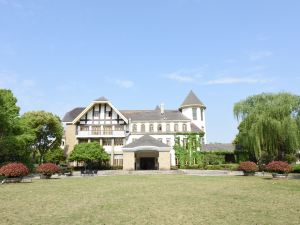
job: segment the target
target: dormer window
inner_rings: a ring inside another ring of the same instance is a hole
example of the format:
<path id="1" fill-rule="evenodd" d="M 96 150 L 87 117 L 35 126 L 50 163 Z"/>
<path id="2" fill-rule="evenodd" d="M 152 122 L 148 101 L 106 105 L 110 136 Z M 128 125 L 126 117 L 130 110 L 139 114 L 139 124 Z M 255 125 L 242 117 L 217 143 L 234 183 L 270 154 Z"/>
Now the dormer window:
<path id="1" fill-rule="evenodd" d="M 137 132 L 137 125 L 135 124 L 133 124 L 132 129 L 133 132 Z"/>
<path id="2" fill-rule="evenodd" d="M 142 124 L 141 127 L 141 132 L 145 132 L 145 124 Z"/>
<path id="3" fill-rule="evenodd" d="M 160 124 L 158 124 L 158 128 L 157 126 L 158 132 L 162 132 L 162 125 Z"/>
<path id="4" fill-rule="evenodd" d="M 154 128 L 153 124 L 150 124 L 149 129 L 150 132 L 154 132 Z"/>
<path id="5" fill-rule="evenodd" d="M 166 124 L 166 131 L 169 132 L 170 132 L 170 124 Z"/>
<path id="6" fill-rule="evenodd" d="M 187 131 L 187 126 L 188 125 L 184 124 L 182 125 L 182 129 L 184 132 Z"/>
<path id="7" fill-rule="evenodd" d="M 177 132 L 178 132 L 178 124 L 174 124 L 174 131 Z"/>

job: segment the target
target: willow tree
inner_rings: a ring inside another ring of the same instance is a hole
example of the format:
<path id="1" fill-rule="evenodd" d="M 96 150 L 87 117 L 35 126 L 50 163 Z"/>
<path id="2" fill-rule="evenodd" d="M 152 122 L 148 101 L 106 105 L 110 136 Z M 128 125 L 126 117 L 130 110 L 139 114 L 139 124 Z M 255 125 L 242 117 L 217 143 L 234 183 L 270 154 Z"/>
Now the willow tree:
<path id="1" fill-rule="evenodd" d="M 288 93 L 268 94 L 264 93 L 257 95 L 251 96 L 244 100 L 239 102 L 234 105 L 234 115 L 240 123 L 238 127 L 239 132 L 235 139 L 236 143 L 249 152 L 253 159 L 257 161 L 266 162 L 274 160 L 279 160 L 292 161 L 295 157 L 296 153 L 300 148 L 300 96 L 293 95 Z"/>

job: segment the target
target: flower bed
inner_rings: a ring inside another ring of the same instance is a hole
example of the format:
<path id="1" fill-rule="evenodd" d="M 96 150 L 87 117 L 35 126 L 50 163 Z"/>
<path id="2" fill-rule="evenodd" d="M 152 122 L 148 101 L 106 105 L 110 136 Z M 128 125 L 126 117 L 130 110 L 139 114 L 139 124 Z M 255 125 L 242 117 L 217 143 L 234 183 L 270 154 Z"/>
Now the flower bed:
<path id="1" fill-rule="evenodd" d="M 255 163 L 250 161 L 245 161 L 247 162 L 241 162 L 238 168 L 238 170 L 243 171 L 244 173 L 244 175 L 254 175 L 256 171 L 257 172 L 258 171 L 258 167 Z"/>
<path id="2" fill-rule="evenodd" d="M 273 161 L 266 166 L 267 171 L 271 172 L 275 174 L 288 174 L 292 169 L 292 168 L 287 162 L 279 161 Z"/>
<path id="3" fill-rule="evenodd" d="M 58 173 L 60 172 L 60 168 L 56 165 L 52 163 L 43 163 L 45 164 L 41 164 L 36 170 L 37 172 L 41 174 L 41 178 L 44 178 L 49 179 L 53 174 Z"/>
<path id="4" fill-rule="evenodd" d="M 29 170 L 24 164 L 20 163 L 10 163 L 6 165 L 5 165 L 0 168 L 0 174 L 1 174 L 7 178 L 17 178 L 25 176 L 29 174 Z"/>

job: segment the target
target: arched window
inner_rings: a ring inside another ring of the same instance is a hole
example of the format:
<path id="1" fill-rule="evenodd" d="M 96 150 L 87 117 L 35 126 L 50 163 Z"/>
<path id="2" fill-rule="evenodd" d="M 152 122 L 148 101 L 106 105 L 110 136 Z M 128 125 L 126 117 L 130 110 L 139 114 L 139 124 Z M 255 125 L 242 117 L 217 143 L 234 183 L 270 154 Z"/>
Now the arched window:
<path id="1" fill-rule="evenodd" d="M 169 132 L 170 132 L 170 124 L 166 124 L 166 131 Z"/>
<path id="2" fill-rule="evenodd" d="M 177 132 L 178 132 L 178 124 L 174 124 L 174 131 Z"/>
<path id="3" fill-rule="evenodd" d="M 153 124 L 150 124 L 149 129 L 150 132 L 154 132 L 154 128 Z"/>
<path id="4" fill-rule="evenodd" d="M 187 126 L 188 125 L 184 124 L 182 125 L 182 129 L 184 132 L 187 131 Z"/>
<path id="5" fill-rule="evenodd" d="M 141 127 L 141 132 L 145 132 L 145 124 L 142 124 Z"/>
<path id="6" fill-rule="evenodd" d="M 162 125 L 160 124 L 158 124 L 157 128 L 158 132 L 162 132 Z"/>
<path id="7" fill-rule="evenodd" d="M 137 125 L 135 124 L 133 124 L 132 132 L 133 130 L 133 132 L 137 132 Z"/>

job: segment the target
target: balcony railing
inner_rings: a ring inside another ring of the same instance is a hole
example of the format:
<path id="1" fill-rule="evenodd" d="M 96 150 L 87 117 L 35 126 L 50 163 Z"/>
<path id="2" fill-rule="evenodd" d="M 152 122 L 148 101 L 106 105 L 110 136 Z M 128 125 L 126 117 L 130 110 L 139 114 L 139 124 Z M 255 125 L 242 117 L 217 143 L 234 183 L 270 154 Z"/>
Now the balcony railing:
<path id="1" fill-rule="evenodd" d="M 104 136 L 111 137 L 109 136 L 118 137 L 125 137 L 126 133 L 126 131 L 122 130 L 112 131 L 114 130 L 86 130 L 82 131 L 77 131 L 77 134 L 75 135 L 83 137 L 93 136 L 106 137 Z"/>

